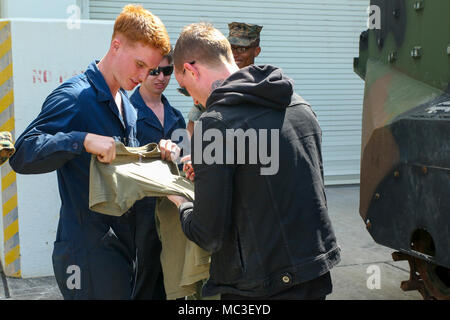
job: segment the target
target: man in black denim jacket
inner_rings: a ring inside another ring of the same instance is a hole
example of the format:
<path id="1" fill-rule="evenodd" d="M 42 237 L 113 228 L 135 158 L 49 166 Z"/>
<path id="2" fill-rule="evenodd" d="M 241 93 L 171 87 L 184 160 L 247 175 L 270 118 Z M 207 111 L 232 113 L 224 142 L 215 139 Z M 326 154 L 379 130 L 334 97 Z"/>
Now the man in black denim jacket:
<path id="1" fill-rule="evenodd" d="M 206 106 L 206 112 L 200 117 L 192 139 L 192 161 L 195 174 L 195 203 L 178 196 L 168 196 L 179 207 L 182 226 L 187 237 L 212 253 L 210 278 L 203 288 L 203 295 L 208 296 L 220 293 L 223 299 L 324 299 L 332 290 L 330 269 L 340 262 L 340 252 L 328 215 L 324 188 L 321 149 L 321 129 L 309 104 L 293 91 L 293 80 L 283 75 L 281 69 L 269 65 L 238 68 L 234 61 L 228 41 L 219 31 L 208 24 L 198 23 L 184 28 L 176 44 L 174 52 L 175 75 L 181 87 L 186 89 L 193 98 Z M 188 170 L 188 177 L 193 177 L 192 170 Z"/>

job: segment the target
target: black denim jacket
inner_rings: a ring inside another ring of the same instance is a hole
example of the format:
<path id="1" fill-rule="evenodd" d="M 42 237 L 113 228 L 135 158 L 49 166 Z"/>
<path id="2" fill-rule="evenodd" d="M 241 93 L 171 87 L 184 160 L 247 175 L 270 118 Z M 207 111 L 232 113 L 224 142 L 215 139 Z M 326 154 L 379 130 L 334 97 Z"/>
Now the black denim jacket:
<path id="1" fill-rule="evenodd" d="M 183 229 L 188 238 L 212 253 L 210 278 L 203 288 L 203 295 L 227 293 L 253 297 L 270 296 L 294 286 L 319 277 L 327 272 L 340 261 L 340 252 L 328 214 L 324 188 L 321 149 L 321 130 L 311 107 L 299 96 L 293 93 L 293 81 L 284 76 L 280 69 L 270 66 L 251 66 L 234 73 L 212 92 L 207 102 L 207 111 L 200 117 L 192 139 L 192 156 L 195 175 L 195 203 L 186 203 L 179 208 Z M 256 146 L 259 153 L 266 142 L 264 135 L 272 130 L 278 130 L 278 138 L 267 138 L 266 149 L 275 151 L 272 162 L 278 157 L 278 166 L 276 172 L 263 175 L 261 169 L 268 166 L 259 157 L 255 164 L 251 156 Z M 230 143 L 222 143 L 222 150 L 218 147 L 221 143 L 207 136 L 221 134 L 224 138 L 239 129 L 248 133 L 253 130 L 257 133 L 255 141 L 246 143 L 242 148 L 235 139 L 233 153 L 226 156 L 230 151 Z M 207 158 L 212 155 L 218 160 L 213 163 Z M 244 163 L 237 161 L 243 153 Z M 214 143 L 217 152 L 210 152 Z M 278 144 L 278 148 L 272 149 L 273 144 Z"/>

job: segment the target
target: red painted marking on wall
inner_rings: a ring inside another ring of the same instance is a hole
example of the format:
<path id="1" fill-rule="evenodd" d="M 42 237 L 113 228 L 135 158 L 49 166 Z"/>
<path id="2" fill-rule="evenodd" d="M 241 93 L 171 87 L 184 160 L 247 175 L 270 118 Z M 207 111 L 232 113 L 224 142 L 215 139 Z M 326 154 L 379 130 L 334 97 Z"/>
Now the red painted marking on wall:
<path id="1" fill-rule="evenodd" d="M 43 79 L 44 83 L 52 82 L 51 81 L 51 75 L 52 75 L 51 71 L 45 70 L 43 73 Z"/>
<path id="2" fill-rule="evenodd" d="M 37 83 L 37 82 L 41 83 L 42 81 L 40 75 L 40 74 L 37 70 L 33 69 L 33 83 Z"/>
<path id="3" fill-rule="evenodd" d="M 32 83 L 35 84 L 41 84 L 54 83 L 61 84 L 65 81 L 72 77 L 84 72 L 85 71 L 79 71 L 75 70 L 71 71 L 62 71 L 56 72 L 51 70 L 43 69 L 45 70 L 39 69 L 32 69 Z"/>

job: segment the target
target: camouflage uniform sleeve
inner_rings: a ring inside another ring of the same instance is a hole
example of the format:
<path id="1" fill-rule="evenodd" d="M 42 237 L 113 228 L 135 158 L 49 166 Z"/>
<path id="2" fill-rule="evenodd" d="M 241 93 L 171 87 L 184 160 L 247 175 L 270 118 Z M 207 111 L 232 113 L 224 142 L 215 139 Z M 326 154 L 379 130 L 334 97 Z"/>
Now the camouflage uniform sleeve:
<path id="1" fill-rule="evenodd" d="M 4 163 L 7 159 L 13 155 L 15 151 L 15 148 L 12 140 L 12 136 L 10 132 L 6 131 L 2 131 L 4 132 L 0 132 L 0 165 Z"/>

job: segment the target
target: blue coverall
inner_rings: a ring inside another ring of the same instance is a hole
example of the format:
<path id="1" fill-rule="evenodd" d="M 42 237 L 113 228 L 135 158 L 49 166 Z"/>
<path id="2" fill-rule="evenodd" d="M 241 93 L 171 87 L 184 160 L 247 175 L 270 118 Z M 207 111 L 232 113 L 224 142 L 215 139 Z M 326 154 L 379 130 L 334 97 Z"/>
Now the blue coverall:
<path id="1" fill-rule="evenodd" d="M 134 242 L 135 217 L 129 212 L 120 217 L 109 216 L 90 211 L 88 206 L 89 192 L 89 171 L 91 156 L 84 148 L 83 143 L 87 133 L 109 136 L 121 141 L 128 146 L 139 146 L 136 137 L 136 125 L 137 115 L 124 90 L 119 90 L 122 96 L 123 118 L 120 114 L 106 81 L 94 61 L 88 67 L 85 73 L 73 77 L 52 92 L 46 99 L 39 115 L 25 130 L 16 141 L 16 152 L 10 160 L 10 164 L 16 172 L 24 174 L 34 174 L 50 172 L 56 169 L 61 202 L 60 216 L 52 258 L 54 271 L 58 285 L 65 299 L 130 299 L 133 295 L 136 274 L 135 269 L 136 250 Z M 76 270 L 79 270 L 80 283 L 73 282 Z"/>
<path id="2" fill-rule="evenodd" d="M 138 270 L 135 299 L 151 299 L 162 300 L 166 298 L 163 281 L 163 277 L 160 260 L 161 248 L 161 244 L 157 234 L 155 222 L 155 210 L 156 198 L 152 197 L 148 197 L 136 202 L 134 207 L 136 219 L 136 233 L 135 242 L 138 249 Z M 137 138 L 141 145 L 153 142 L 158 143 L 162 139 L 170 139 L 173 131 L 180 128 L 185 129 L 186 125 L 185 121 L 180 111 L 172 107 L 164 95 L 162 95 L 162 101 L 164 105 L 164 128 L 155 114 L 144 102 L 138 88 L 129 99 L 137 111 Z"/>

